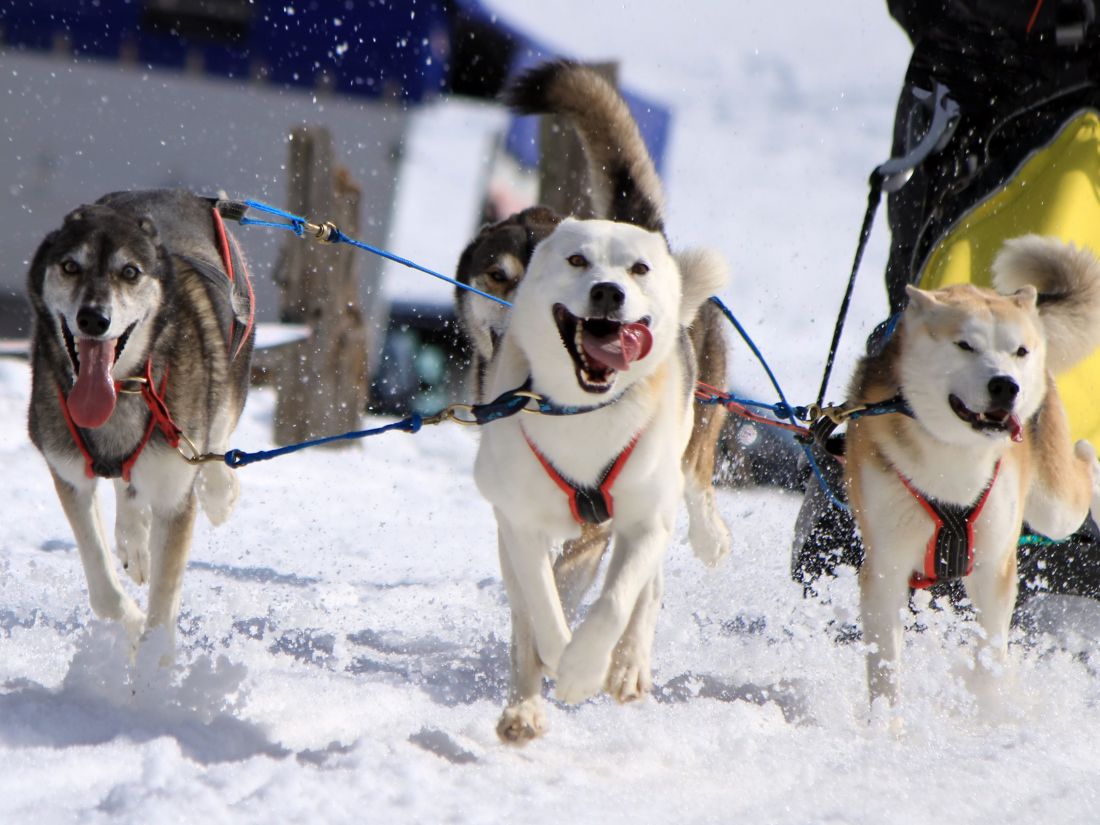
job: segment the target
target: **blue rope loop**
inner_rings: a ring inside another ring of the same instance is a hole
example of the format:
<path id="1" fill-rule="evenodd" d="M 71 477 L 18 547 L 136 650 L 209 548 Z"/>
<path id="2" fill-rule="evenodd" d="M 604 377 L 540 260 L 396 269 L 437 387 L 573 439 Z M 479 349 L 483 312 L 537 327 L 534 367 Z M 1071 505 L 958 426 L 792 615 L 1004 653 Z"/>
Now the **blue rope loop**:
<path id="1" fill-rule="evenodd" d="M 723 395 L 712 394 L 706 397 L 696 396 L 696 402 L 705 405 L 722 405 L 732 402 L 745 407 L 762 410 L 770 413 L 778 419 L 794 419 L 805 422 L 809 421 L 809 408 L 805 406 L 791 406 L 785 402 L 767 403 L 741 397 L 728 393 Z"/>
<path id="2" fill-rule="evenodd" d="M 787 401 L 778 381 L 762 353 L 729 308 L 715 295 L 709 299 L 720 309 L 737 331 L 764 369 L 780 400 L 774 407 L 782 412 L 784 417 L 797 427 L 796 413 L 801 411 L 804 416 L 808 411 L 803 407 L 793 408 Z M 819 484 L 831 503 L 840 510 L 848 511 L 847 506 L 832 489 L 814 456 L 810 444 L 798 441 Z"/>

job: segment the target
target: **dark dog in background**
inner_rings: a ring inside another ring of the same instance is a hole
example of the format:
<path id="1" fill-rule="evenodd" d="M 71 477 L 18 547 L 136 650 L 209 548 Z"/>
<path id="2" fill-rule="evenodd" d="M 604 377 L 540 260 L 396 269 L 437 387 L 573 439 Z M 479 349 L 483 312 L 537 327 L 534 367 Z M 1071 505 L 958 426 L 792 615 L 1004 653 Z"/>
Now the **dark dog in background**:
<path id="1" fill-rule="evenodd" d="M 536 245 L 555 229 L 562 218 L 551 209 L 541 206 L 534 206 L 494 223 L 486 224 L 462 252 L 456 270 L 456 278 L 459 282 L 509 302 L 526 269 Z M 480 401 L 484 388 L 485 375 L 507 322 L 509 308 L 457 286 L 455 293 L 456 313 L 463 331 L 474 347 L 469 382 Z"/>

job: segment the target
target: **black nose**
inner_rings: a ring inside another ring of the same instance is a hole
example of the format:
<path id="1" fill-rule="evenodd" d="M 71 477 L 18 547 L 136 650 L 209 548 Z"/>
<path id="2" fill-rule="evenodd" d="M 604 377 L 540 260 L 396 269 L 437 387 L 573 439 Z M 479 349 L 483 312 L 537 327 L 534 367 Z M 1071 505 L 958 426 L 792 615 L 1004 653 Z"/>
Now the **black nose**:
<path id="1" fill-rule="evenodd" d="M 1000 375 L 989 380 L 988 387 L 992 406 L 1001 409 L 1011 409 L 1019 392 L 1019 386 L 1011 377 Z"/>
<path id="2" fill-rule="evenodd" d="M 87 336 L 97 337 L 105 333 L 110 326 L 110 318 L 100 308 L 93 306 L 83 306 L 78 311 L 76 320 L 79 331 Z"/>
<path id="3" fill-rule="evenodd" d="M 607 316 L 622 307 L 625 300 L 625 292 L 618 284 L 611 282 L 601 282 L 593 286 L 590 291 L 590 303 L 593 314 Z"/>

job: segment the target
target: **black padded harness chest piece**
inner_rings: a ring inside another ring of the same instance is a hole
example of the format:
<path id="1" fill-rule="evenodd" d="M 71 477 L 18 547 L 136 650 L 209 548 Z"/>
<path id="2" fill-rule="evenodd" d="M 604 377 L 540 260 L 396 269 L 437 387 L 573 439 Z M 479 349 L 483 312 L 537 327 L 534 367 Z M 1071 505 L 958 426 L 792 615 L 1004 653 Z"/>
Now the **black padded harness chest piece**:
<path id="1" fill-rule="evenodd" d="M 898 471 L 898 475 L 906 488 L 933 520 L 934 530 L 926 548 L 923 573 L 913 573 L 908 584 L 915 589 L 927 589 L 940 580 L 958 579 L 971 573 L 974 560 L 974 526 L 982 511 L 999 473 L 1000 465 L 999 460 L 995 465 L 991 478 L 975 502 L 968 506 L 953 505 L 929 499 L 919 491 Z"/>

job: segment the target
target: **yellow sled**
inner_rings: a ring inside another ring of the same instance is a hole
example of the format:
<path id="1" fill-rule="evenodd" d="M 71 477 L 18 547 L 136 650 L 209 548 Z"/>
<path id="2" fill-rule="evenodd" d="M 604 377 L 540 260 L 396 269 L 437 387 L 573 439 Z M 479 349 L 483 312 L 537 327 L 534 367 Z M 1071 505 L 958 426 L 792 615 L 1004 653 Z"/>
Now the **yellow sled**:
<path id="1" fill-rule="evenodd" d="M 966 282 L 989 287 L 992 262 L 1004 240 L 1031 233 L 1056 237 L 1090 249 L 1100 257 L 1100 113 L 1086 108 L 1069 119 L 1051 142 L 1028 155 L 1016 174 L 962 216 L 933 248 L 921 270 L 919 285 L 926 290 Z M 1069 416 L 1074 439 L 1087 437 L 1100 451 L 1100 349 L 1059 378 L 1057 386 Z"/>

